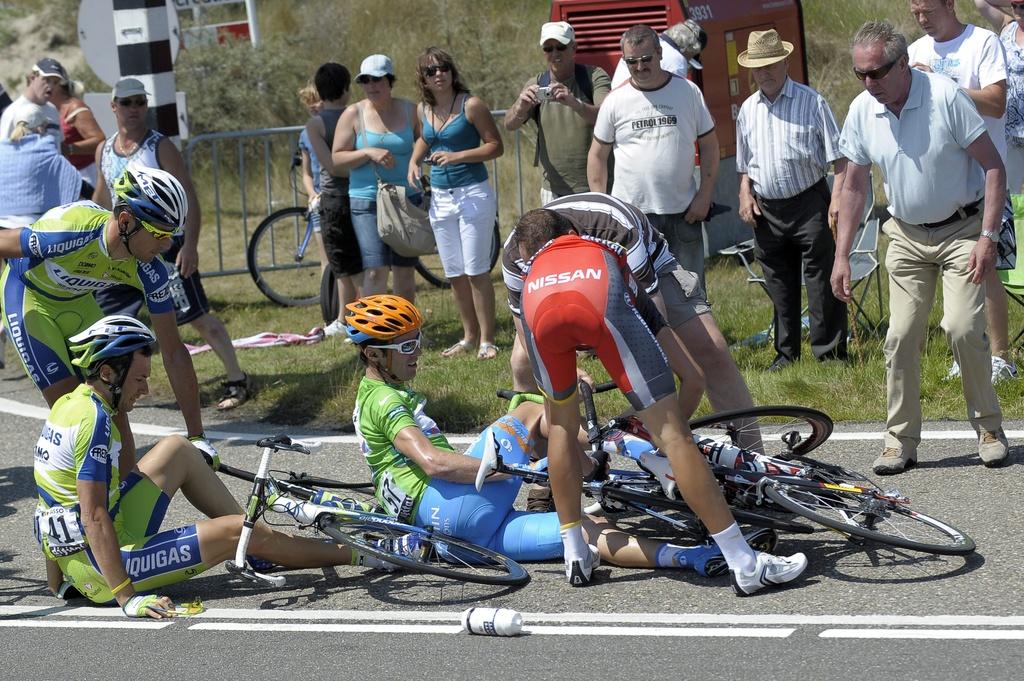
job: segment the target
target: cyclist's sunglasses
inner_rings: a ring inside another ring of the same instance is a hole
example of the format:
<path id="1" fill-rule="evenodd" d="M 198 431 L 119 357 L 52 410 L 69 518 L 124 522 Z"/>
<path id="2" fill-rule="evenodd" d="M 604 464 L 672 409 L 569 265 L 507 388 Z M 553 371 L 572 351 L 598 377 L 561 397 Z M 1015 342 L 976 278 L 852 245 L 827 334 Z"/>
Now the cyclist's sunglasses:
<path id="1" fill-rule="evenodd" d="M 896 59 L 884 65 L 869 71 L 861 71 L 855 68 L 853 69 L 856 76 L 859 80 L 864 81 L 869 77 L 875 81 L 880 80 L 886 76 L 901 57 L 897 57 Z"/>
<path id="2" fill-rule="evenodd" d="M 372 345 L 371 347 L 386 349 L 392 349 L 399 353 L 399 354 L 408 355 L 414 354 L 420 347 L 422 338 L 422 334 L 418 332 L 415 338 L 396 344 L 390 344 Z"/>
<path id="3" fill-rule="evenodd" d="M 160 240 L 170 239 L 179 233 L 179 229 L 161 225 L 156 225 L 140 219 L 136 217 L 136 218 L 143 228 L 157 239 Z"/>
<path id="4" fill-rule="evenodd" d="M 361 75 L 355 80 L 359 84 L 366 84 L 371 82 L 376 83 L 386 79 L 386 76 L 381 76 Z"/>
<path id="5" fill-rule="evenodd" d="M 655 56 L 653 54 L 649 54 L 638 57 L 624 57 L 623 60 L 627 65 L 635 65 L 639 63 L 643 63 L 645 64 L 651 62 Z"/>
<path id="6" fill-rule="evenodd" d="M 133 98 L 121 98 L 117 100 L 119 105 L 126 108 L 133 107 L 139 108 L 148 106 L 148 101 L 146 97 L 137 97 Z"/>
<path id="7" fill-rule="evenodd" d="M 450 71 L 450 66 L 446 64 L 440 64 L 436 65 L 432 65 L 425 68 L 424 71 L 425 76 L 429 77 L 433 77 L 439 73 L 446 73 Z"/>
<path id="8" fill-rule="evenodd" d="M 556 50 L 560 52 L 567 50 L 569 46 L 568 44 L 557 44 L 553 45 L 546 45 L 542 47 L 544 52 L 549 53 Z"/>

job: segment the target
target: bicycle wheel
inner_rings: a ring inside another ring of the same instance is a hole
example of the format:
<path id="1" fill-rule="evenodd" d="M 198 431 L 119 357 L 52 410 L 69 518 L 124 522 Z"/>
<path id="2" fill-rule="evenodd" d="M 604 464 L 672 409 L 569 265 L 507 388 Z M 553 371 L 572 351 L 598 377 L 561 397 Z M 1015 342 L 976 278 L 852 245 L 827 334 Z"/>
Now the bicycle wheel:
<path id="1" fill-rule="evenodd" d="M 339 543 L 392 564 L 416 571 L 468 582 L 497 585 L 518 586 L 526 584 L 530 578 L 525 568 L 504 555 L 462 540 L 425 529 L 403 524 L 386 517 L 376 519 L 364 514 L 350 520 L 342 517 L 324 516 L 318 524 L 322 531 Z M 409 544 L 411 539 L 416 545 L 415 550 L 398 552 L 389 548 Z"/>
<path id="2" fill-rule="evenodd" d="M 717 413 L 691 421 L 690 427 L 696 437 L 700 436 L 716 439 L 727 435 L 732 444 L 782 459 L 803 456 L 819 446 L 830 436 L 833 430 L 833 422 L 827 415 L 814 409 L 792 406 L 763 406 Z"/>
<path id="3" fill-rule="evenodd" d="M 605 497 L 645 513 L 647 508 L 676 512 L 683 516 L 684 523 L 699 532 L 707 532 L 696 515 L 684 501 L 666 497 L 661 491 L 660 484 L 652 479 L 652 485 L 639 482 L 626 482 L 615 485 L 606 485 L 603 490 Z M 738 523 L 762 527 L 769 527 L 780 531 L 798 534 L 808 534 L 814 531 L 807 525 L 772 515 L 768 512 L 762 512 L 731 506 L 730 510 Z"/>
<path id="4" fill-rule="evenodd" d="M 439 254 L 437 253 L 419 257 L 415 266 L 416 271 L 430 284 L 439 288 L 450 288 L 450 283 L 444 273 Z M 490 256 L 490 266 L 489 271 L 493 269 L 497 263 L 500 254 L 501 242 L 499 223 L 495 221 Z"/>
<path id="5" fill-rule="evenodd" d="M 767 498 L 785 509 L 840 532 L 876 542 L 916 551 L 944 555 L 962 555 L 972 553 L 977 546 L 971 538 L 951 525 L 916 511 L 895 500 L 878 496 L 870 489 L 860 491 L 836 489 L 842 485 L 817 486 L 802 484 L 790 484 L 776 479 L 764 487 Z"/>
<path id="6" fill-rule="evenodd" d="M 321 272 L 319 252 L 305 208 L 297 206 L 276 211 L 261 222 L 253 233 L 247 249 L 247 265 L 254 282 L 264 295 L 273 301 L 284 306 L 312 305 L 319 300 Z"/>

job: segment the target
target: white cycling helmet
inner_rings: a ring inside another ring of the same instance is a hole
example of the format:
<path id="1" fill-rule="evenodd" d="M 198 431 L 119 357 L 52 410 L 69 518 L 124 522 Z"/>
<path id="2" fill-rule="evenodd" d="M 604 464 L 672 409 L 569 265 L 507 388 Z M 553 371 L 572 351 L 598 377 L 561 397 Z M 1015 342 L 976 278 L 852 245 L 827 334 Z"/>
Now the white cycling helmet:
<path id="1" fill-rule="evenodd" d="M 149 349 L 157 342 L 153 332 L 143 323 L 132 317 L 124 315 L 110 315 L 99 320 L 83 331 L 68 338 L 70 352 L 75 356 L 71 363 L 83 369 L 89 379 L 98 379 L 108 387 L 111 393 L 111 406 L 117 411 L 126 376 L 137 350 L 145 349 L 148 355 Z M 116 371 L 112 381 L 101 378 L 100 369 L 106 363 Z"/>
<path id="2" fill-rule="evenodd" d="M 125 315 L 111 315 L 102 318 L 83 331 L 70 337 L 68 341 L 70 350 L 75 357 L 71 363 L 91 373 L 105 360 L 130 355 L 140 348 L 150 346 L 156 343 L 156 337 L 147 326 L 135 318 Z"/>
<path id="3" fill-rule="evenodd" d="M 130 164 L 114 184 L 115 205 L 126 205 L 136 217 L 154 226 L 178 235 L 184 227 L 188 209 L 188 200 L 182 184 L 169 172 L 159 169 Z"/>

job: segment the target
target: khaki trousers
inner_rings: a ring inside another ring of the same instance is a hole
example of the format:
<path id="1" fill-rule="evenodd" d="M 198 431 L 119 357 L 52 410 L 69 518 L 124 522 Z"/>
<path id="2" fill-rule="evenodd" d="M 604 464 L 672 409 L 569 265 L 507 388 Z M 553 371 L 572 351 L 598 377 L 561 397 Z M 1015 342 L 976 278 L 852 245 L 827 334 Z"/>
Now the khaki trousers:
<path id="1" fill-rule="evenodd" d="M 885 446 L 900 448 L 906 453 L 916 455 L 921 436 L 920 374 L 922 353 L 927 336 L 928 317 L 934 302 L 937 283 L 941 277 L 944 309 L 941 324 L 955 359 L 959 364 L 969 420 L 977 431 L 996 432 L 1001 426 L 1001 411 L 991 380 L 991 363 L 984 310 L 985 286 L 969 282 L 968 261 L 979 237 L 981 217 L 980 213 L 940 228 L 927 228 L 890 218 L 882 229 L 891 239 L 886 258 L 890 289 L 890 324 L 884 347 L 887 372 L 887 420 Z"/>

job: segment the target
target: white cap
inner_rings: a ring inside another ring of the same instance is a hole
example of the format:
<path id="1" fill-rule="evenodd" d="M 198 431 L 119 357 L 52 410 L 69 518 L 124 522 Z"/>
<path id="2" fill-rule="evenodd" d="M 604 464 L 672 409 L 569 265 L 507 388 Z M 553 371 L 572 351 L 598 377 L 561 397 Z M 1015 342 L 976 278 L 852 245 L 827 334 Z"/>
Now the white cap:
<path id="1" fill-rule="evenodd" d="M 394 75 L 392 62 L 390 58 L 385 55 L 379 54 L 375 54 L 369 56 L 362 61 L 359 72 L 356 77 L 357 78 L 364 75 L 378 77 L 382 77 L 386 75 Z"/>
<path id="2" fill-rule="evenodd" d="M 540 44 L 541 48 L 549 40 L 555 40 L 563 45 L 567 45 L 575 40 L 575 32 L 572 26 L 566 22 L 549 22 L 542 25 Z"/>

